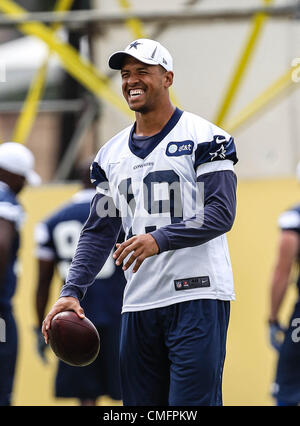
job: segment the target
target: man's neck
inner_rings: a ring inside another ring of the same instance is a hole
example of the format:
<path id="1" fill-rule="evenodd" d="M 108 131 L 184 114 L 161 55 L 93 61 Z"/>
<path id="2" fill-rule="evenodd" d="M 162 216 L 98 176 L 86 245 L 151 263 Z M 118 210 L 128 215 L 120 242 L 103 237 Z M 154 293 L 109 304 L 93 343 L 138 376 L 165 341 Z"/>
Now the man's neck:
<path id="1" fill-rule="evenodd" d="M 165 109 L 160 109 L 160 111 L 150 111 L 146 113 L 142 113 L 136 112 L 136 134 L 139 136 L 152 136 L 160 132 L 170 119 L 175 111 L 175 107 L 170 103 Z"/>

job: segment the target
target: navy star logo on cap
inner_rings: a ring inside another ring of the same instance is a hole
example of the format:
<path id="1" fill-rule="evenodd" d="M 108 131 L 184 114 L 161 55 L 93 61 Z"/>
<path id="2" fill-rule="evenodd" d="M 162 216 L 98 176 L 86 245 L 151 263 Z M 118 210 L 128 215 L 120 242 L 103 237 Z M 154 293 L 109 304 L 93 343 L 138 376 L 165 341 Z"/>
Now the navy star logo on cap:
<path id="1" fill-rule="evenodd" d="M 136 41 L 132 43 L 131 42 L 129 49 L 129 51 L 132 47 L 133 48 L 137 49 L 137 46 L 143 43 L 140 43 Z"/>

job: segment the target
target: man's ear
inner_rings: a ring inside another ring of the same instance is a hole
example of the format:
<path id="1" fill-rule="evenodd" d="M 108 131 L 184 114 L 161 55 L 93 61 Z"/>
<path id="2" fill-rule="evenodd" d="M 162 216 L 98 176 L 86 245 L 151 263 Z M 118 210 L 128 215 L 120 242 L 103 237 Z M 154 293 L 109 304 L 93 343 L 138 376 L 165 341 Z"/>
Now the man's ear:
<path id="1" fill-rule="evenodd" d="M 174 74 L 172 71 L 167 71 L 164 76 L 165 78 L 165 87 L 168 88 L 173 84 Z"/>

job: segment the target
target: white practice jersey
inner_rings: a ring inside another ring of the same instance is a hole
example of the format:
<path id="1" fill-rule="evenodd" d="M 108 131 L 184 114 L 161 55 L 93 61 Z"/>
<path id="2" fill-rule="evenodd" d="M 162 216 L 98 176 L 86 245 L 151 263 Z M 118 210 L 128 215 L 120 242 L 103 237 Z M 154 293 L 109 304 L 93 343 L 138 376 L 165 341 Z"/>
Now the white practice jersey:
<path id="1" fill-rule="evenodd" d="M 99 193 L 109 196 L 114 202 L 96 206 L 100 215 L 107 214 L 114 215 L 114 205 L 121 215 L 126 238 L 136 235 L 151 232 L 154 237 L 166 226 L 176 224 L 185 228 L 187 233 L 192 235 L 195 229 L 200 230 L 203 222 L 203 189 L 197 182 L 200 176 L 223 171 L 232 171 L 237 160 L 233 139 L 228 133 L 202 118 L 194 114 L 176 109 L 171 119 L 160 133 L 151 138 L 151 145 L 141 141 L 140 146 L 134 145 L 132 141 L 135 126 L 130 126 L 115 136 L 100 149 L 93 164 L 92 177 Z M 225 233 L 202 244 L 165 251 L 146 259 L 136 273 L 132 273 L 132 266 L 125 272 L 127 283 L 124 295 L 123 312 L 150 309 L 199 298 L 228 300 L 235 299 L 232 269 L 226 237 Z"/>

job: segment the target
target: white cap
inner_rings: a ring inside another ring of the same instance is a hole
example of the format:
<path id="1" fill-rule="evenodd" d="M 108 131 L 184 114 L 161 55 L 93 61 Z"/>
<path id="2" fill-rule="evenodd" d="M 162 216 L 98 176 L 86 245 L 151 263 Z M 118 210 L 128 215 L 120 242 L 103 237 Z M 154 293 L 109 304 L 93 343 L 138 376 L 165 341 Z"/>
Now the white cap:
<path id="1" fill-rule="evenodd" d="M 122 63 L 125 56 L 127 55 L 131 56 L 144 63 L 151 65 L 160 65 L 168 71 L 173 71 L 173 62 L 172 57 L 166 48 L 165 48 L 158 42 L 153 40 L 147 39 L 137 39 L 131 43 L 126 47 L 124 51 L 118 51 L 111 55 L 109 59 L 109 64 L 110 68 L 118 70 L 122 69 Z"/>
<path id="2" fill-rule="evenodd" d="M 35 161 L 32 152 L 22 144 L 14 142 L 8 142 L 0 144 L 0 168 L 15 174 L 20 175 L 25 177 L 28 183 L 35 186 L 41 184 L 41 179 L 39 175 L 34 171 L 34 165 Z"/>

